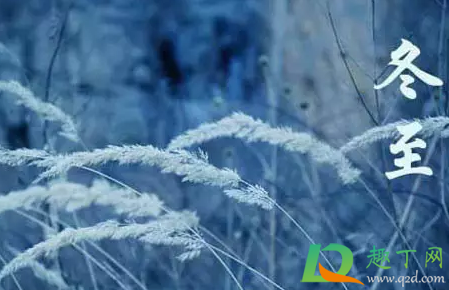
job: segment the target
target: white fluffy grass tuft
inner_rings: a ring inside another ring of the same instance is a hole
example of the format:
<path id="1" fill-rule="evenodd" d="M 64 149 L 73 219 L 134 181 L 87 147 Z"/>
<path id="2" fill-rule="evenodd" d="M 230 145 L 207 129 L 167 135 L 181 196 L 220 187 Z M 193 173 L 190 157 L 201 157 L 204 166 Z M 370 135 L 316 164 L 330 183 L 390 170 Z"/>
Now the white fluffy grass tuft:
<path id="1" fill-rule="evenodd" d="M 441 138 L 445 138 L 449 137 L 449 130 L 445 128 L 449 126 L 449 117 L 432 117 L 430 118 L 413 120 L 409 121 L 403 120 L 382 126 L 372 128 L 366 131 L 362 134 L 353 138 L 339 149 L 344 155 L 356 149 L 361 149 L 381 140 L 390 139 L 395 139 L 401 137 L 397 130 L 397 126 L 404 125 L 413 122 L 419 122 L 423 128 L 418 134 L 423 137 L 426 138 L 439 133 Z"/>
<path id="2" fill-rule="evenodd" d="M 208 162 L 207 155 L 202 152 L 195 154 L 182 150 L 165 151 L 151 146 L 130 145 L 132 146 L 110 146 L 104 149 L 96 149 L 90 152 L 77 152 L 69 154 L 53 155 L 47 155 L 30 162 L 27 160 L 30 164 L 46 169 L 39 177 L 38 181 L 58 176 L 67 173 L 71 168 L 76 167 L 80 168 L 90 166 L 100 165 L 109 162 L 117 162 L 120 164 L 129 164 L 134 163 L 159 167 L 163 173 L 172 173 L 183 177 L 182 181 L 215 186 L 228 190 L 239 190 L 240 195 L 234 194 L 228 194 L 228 196 L 236 198 L 239 202 L 244 202 L 249 204 L 258 205 L 265 209 L 270 209 L 274 206 L 267 193 L 262 187 L 248 184 L 234 171 L 227 168 L 221 169 L 214 166 Z M 246 198 L 242 198 L 241 194 L 246 194 Z"/>
<path id="3" fill-rule="evenodd" d="M 266 142 L 272 145 L 279 146 L 291 152 L 308 153 L 316 162 L 320 163 L 329 164 L 335 167 L 341 180 L 346 184 L 354 183 L 360 175 L 360 171 L 352 166 L 351 164 L 342 153 L 307 133 L 294 132 L 291 128 L 274 128 L 260 120 L 255 119 L 242 113 L 235 113 L 230 116 L 224 118 L 216 122 L 200 125 L 197 129 L 190 130 L 173 139 L 167 147 L 171 150 L 185 148 L 203 143 L 217 138 L 230 137 L 241 139 L 247 142 Z"/>
<path id="4" fill-rule="evenodd" d="M 61 130 L 60 135 L 75 142 L 80 142 L 75 124 L 70 116 L 65 113 L 59 108 L 49 103 L 44 102 L 39 99 L 27 88 L 15 81 L 0 81 L 0 90 L 15 95 L 15 102 L 33 111 L 45 120 L 59 122 L 61 125 Z"/>
<path id="5" fill-rule="evenodd" d="M 28 265 L 31 269 L 36 277 L 46 282 L 50 285 L 52 285 L 58 288 L 59 289 L 70 289 L 70 288 L 65 282 L 63 278 L 60 274 L 59 272 L 45 268 L 43 265 L 35 261 L 30 261 Z"/>
<path id="6" fill-rule="evenodd" d="M 138 197 L 132 192 L 128 190 L 114 186 L 103 180 L 97 180 L 89 187 L 79 184 L 62 181 L 54 182 L 47 186 L 32 186 L 23 190 L 11 192 L 9 194 L 0 196 L 0 213 L 9 210 L 13 210 L 21 208 L 29 209 L 45 202 L 60 210 L 71 212 L 94 205 L 105 206 L 113 207 L 112 208 L 116 214 L 125 214 L 130 217 L 156 217 L 160 215 L 163 203 L 158 197 L 152 194 L 143 194 Z"/>
<path id="7" fill-rule="evenodd" d="M 229 169 L 220 169 L 210 164 L 203 158 L 197 156 L 189 152 L 180 150 L 172 152 L 165 151 L 149 145 L 145 146 L 137 145 L 131 145 L 127 146 L 112 146 L 102 149 L 96 149 L 90 152 L 77 152 L 69 154 L 53 155 L 33 161 L 31 164 L 46 169 L 40 176 L 42 179 L 55 177 L 59 175 L 67 173 L 72 167 L 94 166 L 104 164 L 108 162 L 117 162 L 120 164 L 139 164 L 159 167 L 163 173 L 172 173 L 183 177 L 183 181 L 204 184 L 221 187 L 236 187 L 241 181 L 239 175 L 235 172 Z"/>
<path id="8" fill-rule="evenodd" d="M 177 213 L 173 212 L 160 217 L 159 219 L 143 224 L 120 225 L 117 221 L 110 221 L 98 224 L 91 227 L 81 228 L 76 229 L 68 228 L 48 239 L 17 255 L 14 259 L 4 266 L 0 272 L 0 280 L 13 273 L 23 268 L 31 266 L 39 258 L 47 255 L 63 247 L 79 243 L 85 241 L 97 241 L 105 239 L 116 240 L 129 239 L 127 238 L 137 239 L 147 243 L 162 245 L 168 245 L 185 246 L 187 250 L 186 253 L 190 253 L 201 249 L 201 242 L 198 241 L 188 233 L 189 230 L 198 226 L 198 219 L 194 213 L 188 211 Z"/>
<path id="9" fill-rule="evenodd" d="M 3 164 L 11 166 L 18 166 L 25 165 L 37 159 L 45 158 L 51 156 L 47 152 L 42 150 L 32 149 L 23 148 L 14 150 L 10 150 L 0 147 L 0 164 Z"/>

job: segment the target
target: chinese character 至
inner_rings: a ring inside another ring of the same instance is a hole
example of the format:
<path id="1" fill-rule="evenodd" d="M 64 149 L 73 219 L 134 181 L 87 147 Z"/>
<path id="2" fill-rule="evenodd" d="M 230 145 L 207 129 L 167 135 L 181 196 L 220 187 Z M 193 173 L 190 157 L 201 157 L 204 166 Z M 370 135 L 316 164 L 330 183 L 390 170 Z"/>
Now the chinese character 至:
<path id="1" fill-rule="evenodd" d="M 430 176 L 434 173 L 431 168 L 424 166 L 412 167 L 412 163 L 421 160 L 420 155 L 412 152 L 412 149 L 417 148 L 426 148 L 426 144 L 421 138 L 416 138 L 412 141 L 409 140 L 423 128 L 417 121 L 412 123 L 396 127 L 402 136 L 396 143 L 390 145 L 390 152 L 395 155 L 403 151 L 403 157 L 394 159 L 394 165 L 401 169 L 385 173 L 388 179 L 392 179 L 411 174 L 421 174 Z"/>
<path id="2" fill-rule="evenodd" d="M 425 83 L 432 86 L 442 86 L 444 81 L 420 69 L 412 63 L 420 54 L 420 49 L 409 41 L 402 38 L 402 43 L 396 50 L 391 53 L 391 60 L 388 64 L 398 67 L 380 84 L 373 87 L 377 90 L 384 88 L 393 82 L 399 76 L 402 82 L 400 89 L 404 96 L 410 99 L 416 99 L 416 91 L 409 87 L 414 81 L 414 77 L 408 74 L 402 73 L 406 70 L 408 70 Z"/>
<path id="3" fill-rule="evenodd" d="M 373 254 L 367 256 L 367 258 L 371 258 L 369 265 L 368 264 L 367 269 L 372 263 L 379 267 L 383 269 L 388 269 L 392 267 L 389 267 L 381 265 L 382 263 L 386 261 L 390 262 L 388 256 L 389 256 L 389 252 L 384 252 L 385 249 L 384 248 L 376 250 L 374 245 L 372 250 L 369 252 Z"/>

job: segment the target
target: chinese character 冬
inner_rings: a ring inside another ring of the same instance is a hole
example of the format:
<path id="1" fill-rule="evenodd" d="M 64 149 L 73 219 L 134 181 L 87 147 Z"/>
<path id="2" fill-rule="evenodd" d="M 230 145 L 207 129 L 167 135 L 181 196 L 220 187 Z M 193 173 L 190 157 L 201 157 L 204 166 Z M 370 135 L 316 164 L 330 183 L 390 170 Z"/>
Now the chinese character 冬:
<path id="1" fill-rule="evenodd" d="M 425 266 L 427 269 L 427 264 L 430 260 L 431 263 L 435 262 L 435 260 L 437 260 L 441 263 L 439 263 L 439 267 L 442 268 L 442 248 L 438 247 L 432 247 L 427 250 L 431 250 L 430 251 L 430 254 L 429 251 L 426 252 L 426 262 Z"/>
<path id="2" fill-rule="evenodd" d="M 412 63 L 420 54 L 420 49 L 409 41 L 402 38 L 402 43 L 396 50 L 391 53 L 391 60 L 388 64 L 398 67 L 380 84 L 374 86 L 374 89 L 379 90 L 391 84 L 396 78 L 400 77 L 402 83 L 399 90 L 404 94 L 404 96 L 410 99 L 416 99 L 416 91 L 409 87 L 414 81 L 414 77 L 408 74 L 403 74 L 404 70 L 408 70 L 425 83 L 432 86 L 442 86 L 444 81 L 420 69 Z"/>
<path id="3" fill-rule="evenodd" d="M 390 262 L 388 256 L 389 256 L 389 252 L 384 252 L 385 249 L 384 248 L 376 250 L 374 245 L 372 250 L 369 252 L 373 254 L 367 256 L 367 258 L 371 258 L 369 265 L 368 264 L 367 269 L 372 263 L 379 267 L 383 269 L 388 269 L 392 267 L 389 267 L 381 265 L 382 263 L 386 261 Z"/>
<path id="4" fill-rule="evenodd" d="M 426 148 L 426 144 L 423 140 L 419 138 L 415 138 L 413 141 L 409 142 L 412 137 L 422 129 L 422 127 L 418 122 L 414 122 L 409 124 L 396 127 L 402 136 L 396 143 L 390 145 L 390 152 L 395 155 L 403 151 L 403 157 L 394 159 L 394 164 L 401 169 L 385 173 L 388 179 L 392 179 L 411 174 L 422 174 L 426 175 L 431 176 L 433 173 L 432 169 L 426 166 L 412 167 L 412 163 L 421 160 L 420 155 L 412 152 L 412 149 L 417 148 Z"/>
<path id="5" fill-rule="evenodd" d="M 408 253 L 411 252 L 416 252 L 416 250 L 401 250 L 403 251 L 399 251 L 395 252 L 398 254 L 405 253 L 406 255 L 406 260 L 405 265 L 404 263 L 406 270 L 408 267 Z"/>

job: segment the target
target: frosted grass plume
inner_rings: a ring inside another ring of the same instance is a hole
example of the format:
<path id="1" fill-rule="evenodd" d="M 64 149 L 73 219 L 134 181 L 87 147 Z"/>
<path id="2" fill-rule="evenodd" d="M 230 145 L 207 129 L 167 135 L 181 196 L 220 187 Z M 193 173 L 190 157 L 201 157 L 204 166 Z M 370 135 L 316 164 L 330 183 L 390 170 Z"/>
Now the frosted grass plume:
<path id="1" fill-rule="evenodd" d="M 98 241 L 106 239 L 115 240 L 120 240 L 129 238 L 136 239 L 149 243 L 152 241 L 147 236 L 154 236 L 154 239 L 158 241 L 156 244 L 172 245 L 187 245 L 189 252 L 195 242 L 195 238 L 188 235 L 187 231 L 193 228 L 197 228 L 199 221 L 197 217 L 194 213 L 185 211 L 186 212 L 172 212 L 166 215 L 162 216 L 157 220 L 142 224 L 120 225 L 118 222 L 110 221 L 98 224 L 91 227 L 79 228 L 78 229 L 68 228 L 48 239 L 35 245 L 24 252 L 20 253 L 0 270 L 0 280 L 13 273 L 23 268 L 30 266 L 40 257 L 46 256 L 60 248 L 85 241 Z M 179 241 L 175 238 L 180 235 Z M 186 242 L 187 237 L 192 238 Z M 197 246 L 198 250 L 201 247 Z"/>
<path id="2" fill-rule="evenodd" d="M 309 153 L 314 160 L 319 163 L 329 164 L 335 167 L 341 180 L 346 184 L 354 183 L 361 174 L 360 170 L 353 167 L 350 162 L 342 153 L 307 133 L 294 132 L 291 128 L 274 128 L 260 120 L 256 120 L 242 113 L 235 113 L 230 116 L 224 118 L 216 122 L 200 125 L 197 129 L 190 130 L 173 139 L 168 146 L 169 150 L 185 148 L 203 143 L 217 138 L 228 137 L 237 138 L 249 143 L 254 142 L 266 142 L 272 145 L 281 147 L 290 152 Z"/>
<path id="3" fill-rule="evenodd" d="M 30 261 L 28 266 L 30 267 L 36 277 L 47 283 L 56 287 L 59 289 L 70 289 L 70 288 L 65 282 L 63 278 L 60 274 L 60 273 L 46 268 L 41 264 L 35 261 Z"/>
<path id="4" fill-rule="evenodd" d="M 127 146 L 112 146 L 102 149 L 96 149 L 90 152 L 77 152 L 69 154 L 53 155 L 38 159 L 30 163 L 31 164 L 45 169 L 37 181 L 54 177 L 68 172 L 72 167 L 76 167 L 80 168 L 88 166 L 100 165 L 112 161 L 122 164 L 129 164 L 134 163 L 159 167 L 163 173 L 172 173 L 183 177 L 182 182 L 189 182 L 214 186 L 225 189 L 239 189 L 241 193 L 247 194 L 247 198 L 237 198 L 238 201 L 261 206 L 266 209 L 271 209 L 274 205 L 268 197 L 268 193 L 259 186 L 254 186 L 247 183 L 234 171 L 228 168 L 220 169 L 210 164 L 205 153 L 194 154 L 183 150 L 178 150 L 168 151 L 159 149 L 149 145 L 144 146 L 138 145 L 131 145 Z M 232 197 L 237 195 L 228 195 Z"/>
<path id="5" fill-rule="evenodd" d="M 36 261 L 30 261 L 29 265 L 28 265 L 35 277 L 49 284 L 54 286 L 59 289 L 70 289 L 70 288 L 66 283 L 60 272 L 50 269 L 46 268 L 45 266 L 40 263 Z M 15 255 L 19 254 L 21 252 L 20 251 L 12 247 L 7 246 L 11 252 Z"/>
<path id="6" fill-rule="evenodd" d="M 379 141 L 387 139 L 396 139 L 400 137 L 397 126 L 403 125 L 414 122 L 419 122 L 423 129 L 417 134 L 423 137 L 427 138 L 435 134 L 440 133 L 440 138 L 445 138 L 449 137 L 449 131 L 447 128 L 449 125 L 449 117 L 430 117 L 432 118 L 418 119 L 409 121 L 403 120 L 385 125 L 372 128 L 366 131 L 362 134 L 353 138 L 339 149 L 344 155 L 356 149 L 361 149 Z"/>
<path id="7" fill-rule="evenodd" d="M 225 190 L 225 194 L 229 197 L 237 200 L 242 203 L 253 204 L 257 205 L 267 210 L 273 209 L 274 202 L 269 196 L 265 189 L 260 186 L 256 185 L 250 185 L 243 190 L 238 188 Z"/>
<path id="8" fill-rule="evenodd" d="M 183 181 L 211 185 L 221 187 L 236 187 L 241 181 L 239 175 L 235 172 L 229 169 L 220 169 L 210 164 L 205 159 L 183 150 L 170 152 L 159 149 L 149 145 L 144 146 L 138 145 L 129 145 L 127 146 L 112 146 L 102 149 L 98 149 L 88 152 L 78 152 L 67 154 L 54 155 L 33 161 L 31 164 L 46 169 L 40 176 L 41 179 L 50 178 L 66 173 L 73 167 L 93 166 L 100 165 L 110 162 L 117 162 L 121 165 L 126 164 L 139 164 L 159 167 L 163 173 L 172 173 L 183 177 Z"/>
<path id="9" fill-rule="evenodd" d="M 71 117 L 65 113 L 59 108 L 50 103 L 43 102 L 39 99 L 27 88 L 23 86 L 18 82 L 14 81 L 0 81 L 0 91 L 4 91 L 12 94 L 16 96 L 15 101 L 16 103 L 25 107 L 33 111 L 45 120 L 59 122 L 61 125 L 61 131 L 59 134 L 64 137 L 75 142 L 80 142 L 75 124 Z"/>
<path id="10" fill-rule="evenodd" d="M 115 213 L 120 214 L 125 214 L 130 217 L 156 217 L 161 214 L 163 203 L 158 197 L 152 194 L 143 194 L 137 197 L 134 193 L 128 190 L 114 186 L 103 180 L 95 180 L 90 188 L 86 186 L 74 183 L 57 181 L 47 186 L 32 186 L 23 190 L 11 192 L 9 194 L 0 196 L 0 213 L 9 210 L 14 210 L 20 208 L 28 209 L 41 203 L 46 202 L 61 210 L 71 212 L 94 205 L 112 207 Z"/>
<path id="11" fill-rule="evenodd" d="M 10 150 L 0 147 L 0 164 L 3 164 L 11 166 L 17 166 L 26 165 L 31 162 L 37 159 L 42 159 L 50 156 L 50 154 L 45 151 L 41 150 L 33 149 L 22 148 L 20 149 Z"/>

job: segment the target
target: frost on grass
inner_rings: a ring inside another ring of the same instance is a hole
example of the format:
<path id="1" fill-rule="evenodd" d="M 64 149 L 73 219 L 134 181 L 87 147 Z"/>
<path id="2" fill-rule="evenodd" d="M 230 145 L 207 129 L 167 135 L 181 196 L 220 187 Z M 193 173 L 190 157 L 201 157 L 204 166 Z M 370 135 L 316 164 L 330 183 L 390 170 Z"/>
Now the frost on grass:
<path id="1" fill-rule="evenodd" d="M 375 127 L 366 131 L 362 134 L 353 138 L 339 149 L 344 155 L 356 149 L 360 149 L 368 146 L 376 142 L 387 139 L 396 139 L 400 137 L 397 126 L 403 125 L 414 122 L 418 122 L 421 124 L 422 128 L 418 135 L 427 138 L 436 134 L 440 133 L 440 137 L 445 138 L 449 137 L 449 130 L 445 128 L 449 126 L 449 117 L 433 117 L 429 118 L 409 121 L 403 120 L 382 126 Z"/>
<path id="2" fill-rule="evenodd" d="M 24 149 L 10 150 L 0 148 L 0 163 L 7 164 L 14 166 L 25 164 L 34 165 L 45 170 L 38 178 L 35 182 L 55 177 L 67 173 L 72 167 L 83 168 L 104 164 L 108 162 L 117 162 L 120 164 L 129 164 L 134 163 L 159 167 L 163 173 L 172 173 L 183 177 L 182 181 L 215 186 L 225 189 L 237 189 L 249 195 L 256 195 L 263 198 L 258 202 L 252 202 L 252 204 L 259 204 L 269 200 L 268 195 L 265 190 L 253 190 L 256 188 L 261 189 L 261 186 L 254 186 L 247 183 L 233 170 L 226 168 L 221 169 L 214 166 L 208 162 L 207 154 L 201 151 L 197 154 L 181 150 L 168 151 L 159 149 L 149 145 L 145 146 L 137 145 L 131 145 L 127 146 L 112 146 L 102 149 L 97 149 L 87 152 L 77 152 L 69 154 L 51 155 L 44 151 Z M 272 202 L 265 202 L 263 208 L 272 208 Z M 250 197 L 246 200 L 254 200 L 256 196 Z M 238 200 L 243 202 L 244 198 Z"/>
<path id="3" fill-rule="evenodd" d="M 61 210 L 71 212 L 94 205 L 105 206 L 113 207 L 112 208 L 116 214 L 125 214 L 131 217 L 156 217 L 160 215 L 163 203 L 154 194 L 143 194 L 137 197 L 134 193 L 128 190 L 114 186 L 105 181 L 96 180 L 90 188 L 80 184 L 65 182 L 54 182 L 47 186 L 32 186 L 23 190 L 11 192 L 9 194 L 0 196 L 0 213 L 9 210 L 13 210 L 21 208 L 28 209 L 38 205 L 43 202 L 50 204 Z"/>
<path id="4" fill-rule="evenodd" d="M 240 198 L 236 199 L 241 202 L 250 202 L 252 204 L 264 205 L 262 207 L 267 209 L 272 207 L 272 203 L 269 201 L 268 194 L 258 186 L 253 186 L 243 181 L 239 175 L 234 171 L 226 168 L 222 169 L 215 167 L 208 162 L 206 154 L 202 152 L 195 154 L 182 150 L 165 151 L 151 146 L 130 145 L 132 146 L 111 146 L 104 149 L 97 149 L 90 152 L 79 152 L 62 155 L 47 156 L 31 162 L 31 164 L 46 169 L 39 177 L 39 180 L 50 178 L 66 173 L 73 167 L 81 168 L 98 165 L 113 161 L 122 164 L 129 164 L 134 163 L 159 167 L 163 173 L 172 173 L 183 177 L 182 181 L 215 186 L 225 189 L 233 189 L 237 190 L 248 195 L 246 199 Z M 237 197 L 236 194 L 227 194 L 232 197 Z M 255 199 L 259 199 L 258 203 Z"/>
<path id="5" fill-rule="evenodd" d="M 180 246 L 185 246 L 187 253 L 191 253 L 193 248 L 198 251 L 201 249 L 201 242 L 189 234 L 189 230 L 197 228 L 199 222 L 197 217 L 194 213 L 185 211 L 186 212 L 173 212 L 160 217 L 156 220 L 143 224 L 122 225 L 114 221 L 110 221 L 95 225 L 96 226 L 75 229 L 68 228 L 44 241 L 35 245 L 24 252 L 18 255 L 2 268 L 0 272 L 0 280 L 13 273 L 23 268 L 31 266 L 40 257 L 46 256 L 60 248 L 85 241 L 98 241 L 106 239 L 113 240 L 120 240 L 130 238 L 140 240 L 143 242 L 161 245 Z"/>
<path id="6" fill-rule="evenodd" d="M 239 201 L 240 202 L 244 203 L 257 205 L 263 208 L 268 210 L 273 208 L 274 204 L 273 200 L 269 198 L 268 194 L 265 189 L 257 185 L 255 186 L 251 185 L 247 187 L 242 189 L 236 188 L 238 189 L 231 189 L 225 190 L 226 195 Z"/>
<path id="7" fill-rule="evenodd" d="M 30 90 L 23 86 L 19 83 L 15 81 L 0 81 L 0 91 L 8 92 L 16 96 L 15 101 L 16 103 L 25 107 L 33 111 L 45 120 L 59 122 L 61 125 L 61 130 L 60 135 L 65 137 L 75 142 L 79 141 L 77 130 L 72 118 L 65 113 L 59 108 L 49 103 L 44 102 L 37 98 Z"/>
<path id="8" fill-rule="evenodd" d="M 235 113 L 230 116 L 213 123 L 200 125 L 197 129 L 190 130 L 172 140 L 168 147 L 171 150 L 185 148 L 203 143 L 217 138 L 230 137 L 241 139 L 247 142 L 266 142 L 272 145 L 279 146 L 291 152 L 308 153 L 318 163 L 330 164 L 336 168 L 341 179 L 345 184 L 354 183 L 361 173 L 358 169 L 354 168 L 342 153 L 317 139 L 309 134 L 305 133 L 294 132 L 291 128 L 274 128 L 265 123 L 260 120 L 256 120 L 242 113 Z"/>
<path id="9" fill-rule="evenodd" d="M 0 147 L 0 164 L 3 164 L 11 166 L 16 166 L 25 165 L 37 159 L 41 159 L 50 156 L 46 151 L 33 149 L 21 148 L 23 149 L 10 150 Z"/>
<path id="10" fill-rule="evenodd" d="M 33 273 L 35 277 L 49 284 L 54 286 L 59 289 L 70 289 L 70 288 L 66 283 L 60 272 L 50 269 L 46 268 L 45 266 L 40 263 L 36 261 L 32 261 L 29 263 L 29 267 Z M 16 255 L 20 253 L 20 251 L 14 248 L 10 247 L 9 247 L 12 252 Z"/>
<path id="11" fill-rule="evenodd" d="M 28 265 L 31 269 L 36 277 L 47 283 L 56 287 L 59 289 L 70 289 L 70 288 L 65 282 L 63 278 L 60 274 L 60 273 L 46 268 L 41 264 L 36 261 L 30 261 Z"/>
<path id="12" fill-rule="evenodd" d="M 179 150 L 172 152 L 164 151 L 149 145 L 146 146 L 134 145 L 128 146 L 110 146 L 104 149 L 96 149 L 90 152 L 77 152 L 69 154 L 56 155 L 37 160 L 31 164 L 47 169 L 39 176 L 42 178 L 51 178 L 68 172 L 73 167 L 81 167 L 101 165 L 113 161 L 121 164 L 131 164 L 133 163 L 159 167 L 163 173 L 172 173 L 183 177 L 183 181 L 211 185 L 220 187 L 237 186 L 241 180 L 237 173 L 229 169 L 220 169 L 210 164 L 206 160 L 186 151 Z"/>

